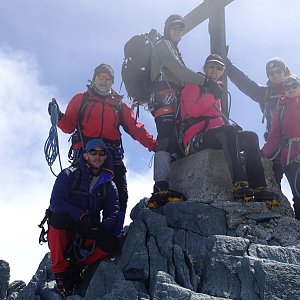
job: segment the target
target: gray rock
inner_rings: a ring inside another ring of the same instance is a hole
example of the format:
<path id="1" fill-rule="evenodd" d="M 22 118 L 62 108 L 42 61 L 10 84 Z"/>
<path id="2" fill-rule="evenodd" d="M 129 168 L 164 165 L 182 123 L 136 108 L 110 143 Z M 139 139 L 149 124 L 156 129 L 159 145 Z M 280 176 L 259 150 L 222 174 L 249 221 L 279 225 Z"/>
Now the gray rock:
<path id="1" fill-rule="evenodd" d="M 292 264 L 299 265 L 300 263 L 300 249 L 289 247 L 270 246 L 251 244 L 249 247 L 248 252 L 249 256 L 261 259 L 266 259 L 275 261 L 288 264 Z"/>
<path id="2" fill-rule="evenodd" d="M 300 299 L 300 265 L 285 264 L 276 262 L 262 261 L 257 261 L 255 264 L 255 277 L 256 277 L 260 292 L 260 299 L 286 299 L 293 300 Z"/>
<path id="3" fill-rule="evenodd" d="M 7 296 L 9 296 L 14 293 L 19 293 L 26 285 L 26 283 L 24 281 L 20 280 L 17 280 L 13 281 L 13 282 L 9 284 L 7 292 Z"/>
<path id="4" fill-rule="evenodd" d="M 10 277 L 10 270 L 9 263 L 3 260 L 0 260 L 0 300 L 4 299 L 6 298 L 8 289 Z"/>
<path id="5" fill-rule="evenodd" d="M 226 220 L 224 210 L 212 207 L 210 205 L 201 203 L 194 201 L 185 201 L 187 202 L 171 203 L 167 203 L 163 208 L 163 213 L 166 218 L 168 226 L 173 228 L 180 229 L 185 229 L 198 234 L 202 236 L 208 236 L 216 234 L 226 234 Z"/>
<path id="6" fill-rule="evenodd" d="M 122 273 L 118 267 L 114 263 L 110 262 L 102 261 L 99 265 L 91 280 L 89 285 L 86 291 L 85 297 L 82 299 L 87 300 L 101 299 L 107 294 L 111 294 L 113 290 L 115 290 L 121 282 L 125 293 L 129 284 L 130 283 L 124 284 L 124 277 Z M 136 298 L 131 298 L 134 299 Z"/>
<path id="7" fill-rule="evenodd" d="M 215 297 L 201 293 L 197 293 L 190 290 L 182 287 L 176 283 L 173 277 L 168 274 L 163 272 L 159 272 L 156 277 L 153 296 L 153 300 L 170 300 L 168 299 L 177 300 L 181 300 L 185 299 L 194 300 L 221 300 L 225 298 Z M 231 298 L 226 298 L 229 299 Z"/>
<path id="8" fill-rule="evenodd" d="M 224 200 L 228 200 L 232 198 L 232 185 L 230 177 L 230 173 L 223 151 L 206 149 L 202 151 L 178 160 L 172 163 L 171 164 L 171 172 L 170 187 L 183 193 L 190 200 L 198 201 L 206 203 L 210 203 L 217 200 L 221 201 Z"/>

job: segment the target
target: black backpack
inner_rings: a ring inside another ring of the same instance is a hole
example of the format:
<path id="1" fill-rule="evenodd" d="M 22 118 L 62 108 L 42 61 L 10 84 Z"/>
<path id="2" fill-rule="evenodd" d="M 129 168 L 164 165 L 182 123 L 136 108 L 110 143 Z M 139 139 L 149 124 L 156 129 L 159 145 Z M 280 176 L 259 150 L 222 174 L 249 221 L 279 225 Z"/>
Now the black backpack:
<path id="1" fill-rule="evenodd" d="M 125 44 L 124 49 L 124 61 L 122 65 L 122 79 L 125 85 L 126 90 L 128 94 L 128 97 L 138 104 L 146 104 L 149 100 L 151 91 L 149 86 L 150 82 L 151 61 L 150 60 L 153 47 L 162 37 L 155 29 L 151 29 L 149 33 L 140 34 L 133 37 Z"/>

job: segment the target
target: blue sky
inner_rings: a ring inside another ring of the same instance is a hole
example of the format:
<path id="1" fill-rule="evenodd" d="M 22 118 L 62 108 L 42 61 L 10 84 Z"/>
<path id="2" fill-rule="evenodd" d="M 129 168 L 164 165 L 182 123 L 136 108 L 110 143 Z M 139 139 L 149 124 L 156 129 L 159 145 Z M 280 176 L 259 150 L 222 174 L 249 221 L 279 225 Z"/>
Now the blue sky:
<path id="1" fill-rule="evenodd" d="M 132 36 L 155 28 L 162 32 L 164 21 L 170 14 L 178 13 L 184 16 L 203 1 L 183 0 L 146 1 L 130 0 L 108 1 L 84 0 L 1 0 L 0 5 L 0 97 L 2 105 L 0 112 L 1 185 L 0 194 L 1 213 L 0 224 L 0 234 L 2 242 L 0 250 L 0 258 L 9 262 L 11 269 L 11 280 L 22 279 L 28 282 L 34 274 L 41 260 L 48 249 L 47 245 L 38 246 L 39 223 L 49 202 L 50 193 L 55 179 L 50 172 L 44 157 L 43 146 L 50 128 L 50 122 L 47 110 L 48 102 L 55 96 L 63 112 L 71 97 L 76 93 L 85 89 L 87 81 L 91 78 L 95 66 L 101 63 L 109 63 L 115 68 L 115 89 L 119 90 L 121 81 L 120 72 L 123 56 L 123 45 Z M 273 56 L 281 57 L 295 74 L 300 74 L 299 45 L 299 20 L 300 2 L 296 0 L 285 1 L 263 0 L 235 0 L 226 9 L 226 30 L 229 55 L 233 62 L 259 83 L 266 84 L 265 63 Z M 151 194 L 153 170 L 148 167 L 153 155 L 124 133 L 124 145 L 126 153 L 126 164 L 128 169 L 129 203 L 130 208 L 143 197 Z M 261 124 L 261 113 L 258 106 L 229 83 L 229 89 L 232 95 L 231 117 L 245 129 L 257 132 L 263 145 L 262 136 L 265 126 Z M 209 53 L 209 41 L 206 21 L 185 36 L 179 45 L 187 66 L 196 71 L 201 70 L 203 62 Z M 68 136 L 59 133 L 60 149 L 63 161 L 63 167 L 67 167 Z M 149 113 L 143 111 L 140 118 L 151 133 L 156 135 L 153 119 Z M 290 198 L 290 193 L 285 181 L 284 189 Z M 58 162 L 53 169 L 59 171 Z M 120 92 L 126 94 L 124 87 Z"/>

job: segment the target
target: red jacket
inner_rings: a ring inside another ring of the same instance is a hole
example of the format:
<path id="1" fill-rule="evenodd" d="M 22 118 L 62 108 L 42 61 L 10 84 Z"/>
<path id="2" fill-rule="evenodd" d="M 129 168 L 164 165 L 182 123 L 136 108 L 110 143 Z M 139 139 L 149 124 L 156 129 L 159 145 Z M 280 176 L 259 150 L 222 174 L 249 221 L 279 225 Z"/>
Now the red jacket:
<path id="1" fill-rule="evenodd" d="M 288 142 L 288 139 L 295 138 L 300 138 L 300 96 L 291 98 L 284 97 L 280 99 L 279 105 L 283 105 L 284 107 L 280 122 L 278 111 L 280 107 L 274 112 L 272 122 L 271 130 L 266 143 L 265 144 L 262 149 L 262 155 L 266 157 L 271 157 L 279 149 L 281 141 L 282 136 L 287 139 L 286 141 Z M 290 159 L 297 157 L 300 153 L 300 140 L 298 141 L 293 141 L 291 145 L 290 152 Z M 286 143 L 282 149 L 280 158 L 282 163 L 286 164 L 288 159 L 289 145 L 290 144 Z"/>
<path id="2" fill-rule="evenodd" d="M 186 84 L 184 88 L 181 93 L 181 117 L 182 121 L 192 118 L 203 116 L 209 116 L 213 117 L 209 122 L 207 129 L 210 129 L 224 125 L 221 112 L 221 103 L 220 99 L 215 99 L 211 93 L 207 92 L 201 95 L 201 86 L 194 84 Z M 186 147 L 191 139 L 199 132 L 203 129 L 205 121 L 200 121 L 186 130 L 184 133 L 183 140 L 184 146 Z"/>
<path id="3" fill-rule="evenodd" d="M 135 117 L 133 112 L 126 104 L 121 101 L 122 97 L 116 94 L 111 97 L 105 97 L 95 94 L 91 88 L 88 88 L 89 98 L 81 120 L 81 131 L 84 136 L 89 137 L 100 137 L 107 140 L 114 141 L 120 140 L 121 136 L 119 126 L 121 125 L 126 132 L 131 135 L 133 139 L 137 140 L 150 151 L 154 150 L 156 142 L 152 135 L 145 129 L 143 124 L 139 122 L 136 122 Z M 65 113 L 58 122 L 57 125 L 64 133 L 73 133 L 77 127 L 78 117 L 84 93 L 79 93 L 74 96 L 68 105 Z"/>

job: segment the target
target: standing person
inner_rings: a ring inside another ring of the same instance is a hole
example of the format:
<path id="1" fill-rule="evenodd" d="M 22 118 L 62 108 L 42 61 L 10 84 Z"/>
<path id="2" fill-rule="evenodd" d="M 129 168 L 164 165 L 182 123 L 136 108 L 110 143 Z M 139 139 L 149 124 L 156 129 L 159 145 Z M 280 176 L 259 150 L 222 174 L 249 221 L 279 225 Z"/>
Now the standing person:
<path id="1" fill-rule="evenodd" d="M 178 106 L 178 97 L 184 82 L 200 85 L 205 85 L 210 89 L 212 93 L 217 94 L 221 92 L 217 84 L 211 80 L 207 80 L 204 75 L 194 72 L 185 66 L 178 48 L 178 44 L 182 37 L 185 26 L 184 18 L 179 15 L 175 14 L 168 17 L 165 22 L 164 31 L 164 35 L 161 40 L 156 43 L 152 52 L 151 61 L 151 85 L 153 93 L 150 105 L 155 121 L 158 135 L 157 138 L 157 144 L 154 161 L 154 183 L 153 193 L 150 201 L 160 196 L 174 198 L 173 191 L 169 191 L 170 166 L 171 158 L 171 154 L 178 152 L 178 143 L 176 133 L 176 121 Z"/>
<path id="2" fill-rule="evenodd" d="M 74 133 L 73 149 L 77 149 L 85 145 L 88 140 L 92 138 L 102 138 L 105 142 L 113 158 L 114 178 L 113 180 L 117 186 L 120 200 L 120 210 L 118 220 L 116 227 L 116 232 L 121 233 L 123 229 L 123 225 L 127 206 L 128 196 L 126 174 L 126 169 L 123 160 L 123 151 L 121 139 L 120 126 L 134 139 L 139 141 L 145 147 L 150 151 L 153 151 L 156 145 L 156 141 L 144 127 L 142 123 L 136 121 L 133 111 L 122 101 L 122 96 L 119 95 L 111 88 L 114 81 L 114 70 L 109 64 L 101 64 L 96 67 L 90 84 L 86 92 L 76 94 L 70 101 L 64 114 L 58 109 L 59 119 L 57 125 L 64 133 Z M 51 105 L 57 104 L 50 101 L 48 110 L 51 111 Z"/>
<path id="3" fill-rule="evenodd" d="M 285 78 L 292 74 L 282 59 L 275 57 L 266 62 L 266 72 L 268 80 L 266 86 L 263 86 L 258 84 L 252 80 L 240 70 L 228 59 L 227 62 L 227 74 L 230 79 L 240 90 L 254 101 L 258 103 L 263 114 L 262 123 L 266 117 L 267 122 L 266 127 L 266 131 L 264 135 L 265 139 L 266 140 L 271 128 L 272 118 L 274 111 L 278 105 L 280 97 L 284 95 L 284 91 L 282 85 Z M 283 168 L 281 163 L 279 157 L 274 157 L 273 162 L 273 169 L 276 181 L 280 187 L 280 185 L 283 174 Z"/>
<path id="4" fill-rule="evenodd" d="M 288 76 L 283 83 L 285 94 L 280 100 L 279 106 L 273 115 L 273 119 L 270 133 L 266 142 L 262 149 L 263 156 L 268 157 L 272 157 L 276 152 L 280 153 L 280 158 L 284 168 L 284 172 L 287 178 L 293 194 L 293 205 L 296 219 L 300 220 L 300 121 L 300 80 L 295 76 Z"/>
<path id="5" fill-rule="evenodd" d="M 234 198 L 249 201 L 254 197 L 254 201 L 266 201 L 267 204 L 276 205 L 278 196 L 267 190 L 265 175 L 261 160 L 258 136 L 253 132 L 241 131 L 236 126 L 224 124 L 220 98 L 214 96 L 211 92 L 204 88 L 195 84 L 186 84 L 181 93 L 181 118 L 184 126 L 183 143 L 187 154 L 191 154 L 208 148 L 213 149 L 223 149 L 232 176 L 233 190 L 233 194 Z M 223 59 L 218 54 L 212 54 L 207 57 L 204 66 L 204 71 L 207 77 L 222 85 L 222 83 L 218 81 L 224 73 L 225 67 Z M 244 170 L 241 162 L 240 151 L 244 151 L 246 174 Z"/>
<path id="6" fill-rule="evenodd" d="M 103 165 L 107 157 L 107 148 L 102 139 L 92 139 L 86 145 L 84 151 L 79 160 L 78 167 L 70 167 L 61 171 L 56 180 L 52 192 L 50 202 L 50 208 L 48 240 L 52 262 L 51 271 L 55 276 L 58 290 L 65 296 L 72 294 L 77 286 L 80 282 L 80 274 L 83 267 L 92 264 L 104 258 L 113 252 L 117 247 L 117 239 L 114 235 L 114 231 L 119 210 L 119 206 L 117 189 L 115 185 L 112 181 L 113 175 L 112 171 L 104 168 Z M 88 252 L 88 255 L 82 255 L 83 251 Z"/>

